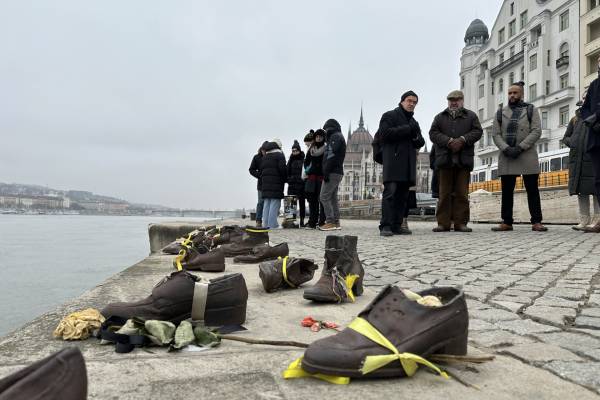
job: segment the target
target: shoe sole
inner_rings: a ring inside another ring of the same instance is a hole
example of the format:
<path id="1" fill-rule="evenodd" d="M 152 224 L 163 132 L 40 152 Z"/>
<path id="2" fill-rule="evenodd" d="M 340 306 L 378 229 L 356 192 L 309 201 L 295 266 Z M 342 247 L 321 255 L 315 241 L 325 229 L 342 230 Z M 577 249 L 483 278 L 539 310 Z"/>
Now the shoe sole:
<path id="1" fill-rule="evenodd" d="M 319 228 L 320 231 L 332 231 L 337 230 L 336 228 Z"/>
<path id="2" fill-rule="evenodd" d="M 335 298 L 324 296 L 312 295 L 308 295 L 304 292 L 303 297 L 303 298 L 309 300 L 317 302 L 326 303 L 339 303 L 338 299 L 334 297 Z"/>
<path id="3" fill-rule="evenodd" d="M 302 369 L 306 372 L 313 374 L 317 373 L 335 376 L 341 376 L 353 378 L 379 378 L 400 377 L 407 376 L 399 361 L 393 362 L 364 376 L 360 370 L 332 368 L 329 366 L 320 366 L 317 364 L 312 364 L 304 358 L 302 361 Z M 461 335 L 436 344 L 431 348 L 419 356 L 425 358 L 432 354 L 463 355 L 467 355 L 467 341 L 468 331 Z"/>

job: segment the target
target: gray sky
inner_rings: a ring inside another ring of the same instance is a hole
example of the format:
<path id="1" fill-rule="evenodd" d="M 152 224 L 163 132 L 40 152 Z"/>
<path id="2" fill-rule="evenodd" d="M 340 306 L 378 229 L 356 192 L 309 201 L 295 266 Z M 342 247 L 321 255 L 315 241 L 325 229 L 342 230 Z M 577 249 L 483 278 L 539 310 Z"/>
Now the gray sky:
<path id="1" fill-rule="evenodd" d="M 502 1 L 481 0 L 409 2 L 393 0 L 377 1 L 338 0 L 297 2 L 277 0 L 269 1 L 62 1 L 0 0 L 0 181 L 39 184 L 62 189 L 80 189 L 137 202 L 156 203 L 176 207 L 211 208 L 252 207 L 255 203 L 255 181 L 247 171 L 252 156 L 264 139 L 281 138 L 287 158 L 294 138 L 301 141 L 308 129 L 320 127 L 329 118 L 337 118 L 346 134 L 350 120 L 355 128 L 363 102 L 365 122 L 374 135 L 382 113 L 396 106 L 402 93 L 411 88 L 421 96 L 415 115 L 426 134 L 434 115 L 446 106 L 445 95 L 457 86 L 464 32 L 472 19 L 478 17 L 491 27 Z"/>

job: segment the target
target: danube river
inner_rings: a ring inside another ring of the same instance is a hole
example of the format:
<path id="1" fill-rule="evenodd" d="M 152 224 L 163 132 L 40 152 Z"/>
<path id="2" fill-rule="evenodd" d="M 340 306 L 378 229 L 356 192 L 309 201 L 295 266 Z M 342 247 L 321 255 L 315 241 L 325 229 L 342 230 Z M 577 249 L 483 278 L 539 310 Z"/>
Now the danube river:
<path id="1" fill-rule="evenodd" d="M 0 215 L 0 336 L 4 335 L 43 313 L 51 310 L 62 303 L 81 294 L 118 272 L 146 257 L 149 253 L 149 243 L 147 229 L 149 223 L 181 220 L 181 218 L 57 215 Z M 201 218 L 185 218 L 186 221 L 202 222 Z"/>

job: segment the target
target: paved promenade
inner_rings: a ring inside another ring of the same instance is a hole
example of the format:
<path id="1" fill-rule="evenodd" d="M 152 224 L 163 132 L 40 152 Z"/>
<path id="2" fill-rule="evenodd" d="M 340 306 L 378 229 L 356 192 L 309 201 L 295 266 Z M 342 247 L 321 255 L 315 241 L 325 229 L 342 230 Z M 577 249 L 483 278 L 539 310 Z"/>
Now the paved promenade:
<path id="1" fill-rule="evenodd" d="M 515 232 L 491 233 L 489 225 L 473 225 L 474 233 L 431 233 L 432 222 L 411 222 L 412 236 L 379 238 L 375 221 L 342 221 L 343 230 L 334 234 L 359 235 L 359 254 L 365 265 L 367 290 L 354 304 L 316 305 L 302 299 L 300 290 L 288 290 L 270 294 L 264 293 L 254 265 L 235 265 L 228 259 L 226 273 L 239 272 L 244 273 L 249 293 L 246 327 L 248 336 L 269 339 L 309 342 L 333 333 L 328 330 L 315 333 L 299 326 L 299 320 L 308 315 L 346 325 L 370 302 L 383 285 L 394 284 L 415 290 L 436 285 L 461 285 L 467 294 L 470 315 L 469 354 L 493 353 L 497 359 L 484 365 L 451 367 L 462 379 L 479 387 L 479 391 L 422 371 L 411 379 L 355 380 L 348 386 L 339 386 L 309 379 L 283 380 L 280 373 L 290 362 L 302 354 L 302 349 L 225 342 L 219 347 L 208 351 L 171 353 L 159 348 L 139 349 L 127 354 L 116 354 L 112 346 L 100 346 L 96 340 L 68 343 L 52 338 L 51 333 L 63 315 L 89 307 L 101 308 L 110 301 L 132 300 L 147 296 L 156 282 L 172 271 L 171 256 L 152 255 L 87 292 L 0 339 L 0 377 L 69 345 L 79 346 L 85 356 L 90 386 L 88 399 L 182 399 L 186 398 L 239 399 L 291 399 L 311 397 L 357 399 L 414 397 L 421 399 L 595 399 L 600 398 L 600 285 L 598 278 L 600 259 L 600 235 L 578 233 L 565 226 L 551 226 L 548 233 L 532 233 L 527 225 L 517 226 Z M 300 230 L 277 230 L 271 234 L 272 244 L 288 241 L 291 255 L 313 258 L 322 266 L 325 232 Z M 207 279 L 219 275 L 205 273 Z"/>
<path id="2" fill-rule="evenodd" d="M 576 232 L 568 226 L 549 226 L 549 231 L 544 233 L 532 232 L 529 225 L 515 225 L 515 232 L 491 233 L 489 224 L 472 224 L 473 233 L 432 233 L 433 222 L 410 222 L 413 235 L 379 238 L 375 221 L 344 221 L 342 234 L 359 235 L 359 253 L 367 271 L 365 283 L 374 289 L 387 284 L 394 284 L 414 290 L 435 286 L 461 286 L 467 295 L 470 315 L 470 343 L 488 351 L 511 356 L 533 366 L 545 369 L 563 378 L 600 392 L 600 235 Z M 300 234 L 306 247 L 316 248 L 324 246 L 318 238 L 325 233 L 308 232 Z M 297 240 L 297 234 L 283 230 L 280 236 L 292 241 Z"/>

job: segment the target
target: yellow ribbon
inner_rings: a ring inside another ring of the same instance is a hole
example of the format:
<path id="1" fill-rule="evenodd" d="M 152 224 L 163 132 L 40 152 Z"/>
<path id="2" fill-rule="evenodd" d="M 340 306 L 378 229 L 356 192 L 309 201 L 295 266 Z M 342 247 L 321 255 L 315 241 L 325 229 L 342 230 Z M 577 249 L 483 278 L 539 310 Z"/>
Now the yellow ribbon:
<path id="1" fill-rule="evenodd" d="M 247 232 L 258 233 L 262 233 L 269 232 L 269 230 L 267 229 L 256 229 L 246 228 L 245 231 Z"/>
<path id="2" fill-rule="evenodd" d="M 181 243 L 182 248 L 179 253 L 176 257 L 174 261 L 174 264 L 178 271 L 181 271 L 183 268 L 181 262 L 185 257 L 187 253 L 186 249 L 190 249 L 189 243 L 191 243 L 191 241 L 188 237 L 183 243 Z"/>
<path id="3" fill-rule="evenodd" d="M 287 262 L 289 257 L 287 256 L 286 255 L 283 259 L 283 264 L 282 268 L 283 278 L 284 280 L 290 287 L 295 288 L 296 286 L 289 281 L 287 277 Z M 281 260 L 281 257 L 278 257 L 278 260 Z"/>
<path id="4" fill-rule="evenodd" d="M 315 374 L 311 374 L 303 370 L 301 366 L 302 356 L 291 363 L 282 375 L 284 379 L 301 378 L 310 377 L 326 381 L 327 382 L 335 384 L 349 384 L 351 378 L 347 377 L 341 377 L 322 374 L 319 373 Z"/>
<path id="5" fill-rule="evenodd" d="M 357 317 L 348 327 L 363 335 L 372 341 L 389 350 L 394 354 L 366 356 L 360 371 L 365 375 L 380 368 L 394 361 L 399 360 L 407 376 L 412 376 L 418 368 L 418 364 L 424 365 L 436 372 L 443 377 L 449 379 L 448 375 L 434 364 L 417 355 L 410 353 L 400 353 L 393 344 L 365 319 Z"/>
<path id="6" fill-rule="evenodd" d="M 360 277 L 359 276 L 355 274 L 350 274 L 345 277 L 346 290 L 348 298 L 353 302 L 355 301 L 355 297 L 352 289 L 356 280 Z"/>

